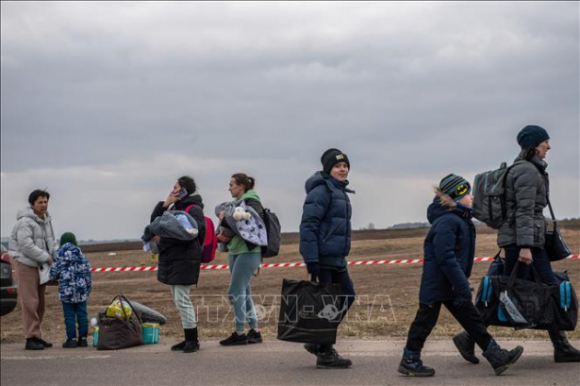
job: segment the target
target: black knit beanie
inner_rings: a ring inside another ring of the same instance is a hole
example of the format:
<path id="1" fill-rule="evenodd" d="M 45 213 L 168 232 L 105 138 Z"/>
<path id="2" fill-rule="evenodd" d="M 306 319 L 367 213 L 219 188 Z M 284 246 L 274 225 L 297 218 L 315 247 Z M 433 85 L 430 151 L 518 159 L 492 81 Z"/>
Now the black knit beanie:
<path id="1" fill-rule="evenodd" d="M 328 174 L 330 174 L 330 172 L 335 165 L 340 162 L 345 162 L 350 170 L 351 166 L 348 158 L 346 154 L 335 148 L 332 148 L 327 150 L 322 154 L 321 161 L 323 167 L 323 171 Z"/>
<path id="2" fill-rule="evenodd" d="M 537 147 L 541 143 L 551 138 L 549 136 L 545 129 L 539 126 L 533 125 L 528 125 L 519 132 L 517 136 L 517 141 L 522 149 L 533 148 Z"/>

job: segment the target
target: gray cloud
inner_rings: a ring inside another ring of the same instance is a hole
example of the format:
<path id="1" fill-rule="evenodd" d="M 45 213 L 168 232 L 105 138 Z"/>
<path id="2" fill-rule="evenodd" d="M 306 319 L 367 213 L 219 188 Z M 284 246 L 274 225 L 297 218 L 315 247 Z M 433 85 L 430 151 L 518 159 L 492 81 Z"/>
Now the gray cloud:
<path id="1" fill-rule="evenodd" d="M 278 206 L 291 231 L 298 227 L 304 181 L 318 166 L 319 155 L 328 147 L 338 147 L 349 153 L 353 165 L 352 184 L 361 183 L 355 203 L 355 227 L 372 222 L 383 227 L 399 221 L 423 221 L 425 201 L 413 202 L 402 211 L 401 206 L 381 206 L 385 215 L 372 218 L 375 195 L 361 201 L 365 189 L 372 189 L 392 198 L 405 197 L 429 200 L 430 183 L 424 195 L 415 196 L 409 191 L 428 181 L 435 182 L 450 170 L 471 175 L 513 159 L 517 153 L 516 132 L 527 123 L 537 123 L 549 129 L 553 150 L 548 158 L 553 184 L 572 189 L 572 197 L 579 196 L 579 3 L 204 3 L 10 3 L 2 2 L 1 89 L 2 235 L 7 235 L 13 222 L 12 206 L 22 205 L 29 189 L 50 182 L 35 171 L 39 166 L 50 170 L 52 181 L 64 182 L 74 166 L 91 175 L 90 190 L 110 194 L 136 217 L 150 210 L 148 202 L 167 190 L 165 186 L 181 173 L 192 173 L 207 188 L 206 201 L 216 203 L 227 198 L 226 185 L 230 173 L 245 169 L 256 175 L 262 192 L 268 192 L 271 206 Z M 580 203 L 553 190 L 553 200 L 562 216 L 579 216 Z M 107 233 L 100 224 L 82 225 L 92 237 L 128 237 L 123 228 Z M 171 163 L 173 168 L 157 167 L 151 160 L 168 160 L 167 153 L 178 159 L 194 159 L 197 165 Z M 129 173 L 112 181 L 97 172 L 111 169 Z M 82 189 L 73 185 L 59 193 L 68 198 L 77 197 Z M 212 159 L 221 166 L 212 173 L 203 172 Z M 151 194 L 137 204 L 133 195 Z M 130 173 L 126 168 L 129 164 L 142 165 Z M 105 207 L 103 215 L 117 216 Z"/>

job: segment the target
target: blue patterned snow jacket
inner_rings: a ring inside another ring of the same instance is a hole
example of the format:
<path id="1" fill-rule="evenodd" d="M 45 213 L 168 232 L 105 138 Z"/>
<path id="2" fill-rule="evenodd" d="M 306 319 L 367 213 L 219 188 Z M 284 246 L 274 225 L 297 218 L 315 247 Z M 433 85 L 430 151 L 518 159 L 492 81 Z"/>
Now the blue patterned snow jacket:
<path id="1" fill-rule="evenodd" d="M 92 282 L 91 267 L 89 262 L 78 247 L 71 243 L 66 243 L 57 250 L 57 255 L 54 263 L 51 268 L 50 273 L 51 280 L 58 280 L 59 284 L 59 300 L 64 303 L 79 303 L 87 301 L 91 292 Z"/>
<path id="2" fill-rule="evenodd" d="M 324 267 L 344 268 L 347 264 L 345 257 L 349 255 L 351 244 L 351 225 L 352 209 L 347 193 L 355 193 L 347 188 L 348 182 L 340 182 L 327 174 L 322 172 L 317 172 L 307 180 L 305 186 L 307 196 L 305 200 L 300 228 L 300 251 L 305 263 L 312 263 L 317 262 Z"/>

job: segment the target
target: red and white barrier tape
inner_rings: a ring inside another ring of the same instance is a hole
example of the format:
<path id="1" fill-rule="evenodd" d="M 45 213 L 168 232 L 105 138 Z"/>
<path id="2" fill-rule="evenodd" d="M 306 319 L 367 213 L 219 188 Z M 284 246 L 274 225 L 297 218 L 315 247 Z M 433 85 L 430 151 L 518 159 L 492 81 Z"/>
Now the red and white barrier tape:
<path id="1" fill-rule="evenodd" d="M 396 264 L 412 264 L 423 263 L 423 259 L 394 259 L 392 260 L 355 261 L 349 261 L 347 265 L 374 265 L 389 264 L 387 265 Z M 147 267 L 120 267 L 98 268 L 92 268 L 91 272 L 134 272 L 157 271 L 157 266 L 151 266 Z M 262 264 L 260 268 L 280 268 L 303 267 L 306 265 L 301 262 L 293 262 L 291 263 L 278 263 Z M 206 264 L 201 266 L 201 270 L 225 270 L 229 269 L 229 265 L 210 265 Z M 474 262 L 479 262 L 492 261 L 494 257 L 492 255 L 487 257 L 478 257 L 474 258 Z M 567 259 L 580 259 L 580 255 L 576 254 L 577 255 L 570 255 Z"/>

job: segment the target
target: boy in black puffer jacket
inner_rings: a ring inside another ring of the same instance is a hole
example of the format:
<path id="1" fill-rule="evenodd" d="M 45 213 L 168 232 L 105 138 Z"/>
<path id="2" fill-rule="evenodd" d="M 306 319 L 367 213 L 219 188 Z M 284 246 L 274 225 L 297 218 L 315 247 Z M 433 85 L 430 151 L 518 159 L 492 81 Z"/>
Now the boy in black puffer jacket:
<path id="1" fill-rule="evenodd" d="M 352 210 L 347 193 L 355 193 L 351 190 L 347 189 L 350 164 L 348 157 L 338 149 L 329 149 L 323 154 L 321 159 L 323 170 L 315 173 L 305 184 L 307 196 L 304 204 L 302 218 L 300 226 L 300 251 L 314 282 L 317 278 L 320 283 L 340 283 L 342 293 L 345 297 L 345 302 L 341 312 L 341 320 L 345 317 L 348 310 L 354 301 L 355 295 L 353 284 L 348 274 L 346 257 L 349 253 L 351 242 L 351 222 Z M 307 351 L 317 356 L 317 368 L 346 368 L 352 365 L 351 360 L 341 357 L 331 345 L 310 345 L 304 345 Z"/>
<path id="2" fill-rule="evenodd" d="M 422 377 L 433 376 L 435 372 L 431 367 L 423 366 L 420 355 L 425 342 L 436 324 L 442 303 L 454 317 L 474 339 L 483 351 L 484 357 L 489 361 L 498 376 L 521 357 L 524 348 L 519 346 L 510 351 L 501 349 L 488 332 L 485 325 L 473 303 L 468 278 L 471 272 L 475 250 L 475 229 L 472 223 L 472 202 L 471 187 L 468 181 L 458 176 L 451 174 L 442 179 L 436 190 L 436 196 L 427 213 L 431 228 L 424 241 L 424 260 L 419 299 L 419 308 L 409 330 L 407 343 L 398 370 L 402 374 Z"/>

